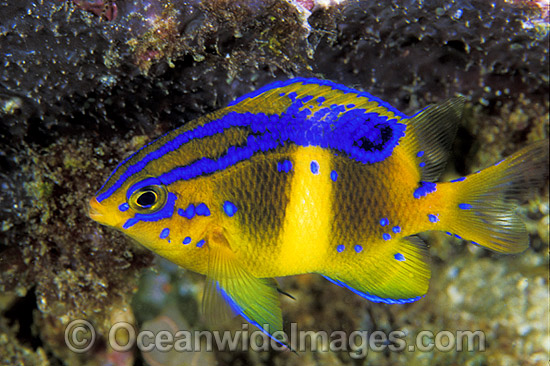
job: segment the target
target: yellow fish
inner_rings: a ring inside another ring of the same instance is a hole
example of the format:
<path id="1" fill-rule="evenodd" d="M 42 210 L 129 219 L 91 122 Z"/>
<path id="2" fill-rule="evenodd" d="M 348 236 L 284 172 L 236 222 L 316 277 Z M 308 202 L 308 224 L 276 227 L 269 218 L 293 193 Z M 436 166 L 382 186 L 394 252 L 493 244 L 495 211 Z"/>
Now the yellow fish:
<path id="1" fill-rule="evenodd" d="M 517 253 L 527 249 L 529 241 L 525 227 L 513 211 L 517 200 L 530 188 L 544 181 L 548 163 L 548 140 L 543 140 L 478 173 L 448 182 L 436 182 L 448 158 L 448 151 L 462 114 L 463 98 L 457 98 L 426 108 L 412 116 L 407 116 L 376 97 L 328 81 L 300 78 L 271 84 L 240 98 L 226 107 L 189 123 L 161 137 L 124 160 L 90 201 L 89 217 L 100 223 L 116 228 L 156 253 L 185 268 L 208 276 L 202 305 L 208 315 L 216 313 L 220 300 L 227 302 L 233 310 L 269 334 L 282 330 L 279 291 L 273 278 L 314 272 L 374 302 L 407 303 L 426 295 L 430 276 L 426 245 L 414 234 L 431 230 L 443 231 L 500 253 Z"/>

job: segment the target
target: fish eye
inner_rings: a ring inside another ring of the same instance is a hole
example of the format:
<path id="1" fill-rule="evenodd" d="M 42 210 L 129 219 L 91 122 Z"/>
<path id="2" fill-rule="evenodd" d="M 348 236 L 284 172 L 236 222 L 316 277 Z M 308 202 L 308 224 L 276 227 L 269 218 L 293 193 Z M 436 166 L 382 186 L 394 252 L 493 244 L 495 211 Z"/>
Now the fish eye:
<path id="1" fill-rule="evenodd" d="M 147 208 L 151 206 L 157 201 L 158 197 L 155 191 L 150 190 L 152 191 L 146 191 L 142 192 L 136 200 L 137 204 L 142 207 Z"/>
<path id="2" fill-rule="evenodd" d="M 143 187 L 133 192 L 128 201 L 129 206 L 134 210 L 141 213 L 151 213 L 156 211 L 162 208 L 165 204 L 167 195 L 166 192 L 166 188 L 160 185 L 152 185 L 150 186 Z"/>

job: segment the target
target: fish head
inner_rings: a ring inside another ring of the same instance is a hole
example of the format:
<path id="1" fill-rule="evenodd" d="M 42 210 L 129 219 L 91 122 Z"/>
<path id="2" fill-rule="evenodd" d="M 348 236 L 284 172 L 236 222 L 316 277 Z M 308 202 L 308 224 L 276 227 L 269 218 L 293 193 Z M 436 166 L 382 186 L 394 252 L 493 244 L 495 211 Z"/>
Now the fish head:
<path id="1" fill-rule="evenodd" d="M 207 210 L 210 194 L 206 184 L 187 181 L 180 181 L 168 183 L 162 180 L 162 175 L 167 171 L 163 164 L 154 167 L 158 170 L 144 169 L 135 172 L 131 166 L 136 163 L 131 159 L 115 171 L 99 191 L 89 201 L 88 215 L 92 219 L 101 224 L 117 229 L 147 248 L 181 266 L 188 268 L 189 262 L 194 258 L 194 254 L 190 252 L 191 248 L 201 248 L 206 237 L 206 231 L 212 219 L 209 211 L 205 212 L 198 209 L 198 205 L 202 203 L 203 208 Z M 194 212 L 197 204 L 197 213 Z"/>
<path id="2" fill-rule="evenodd" d="M 166 186 L 160 182 L 158 178 L 150 176 L 142 179 L 131 180 L 107 197 L 101 194 L 92 197 L 89 202 L 89 217 L 101 224 L 115 228 L 137 241 L 149 249 L 165 257 L 170 247 L 170 237 L 174 238 L 174 231 L 170 236 L 170 229 L 174 226 L 173 217 L 177 209 L 176 204 L 177 197 L 174 192 L 170 192 Z"/>
<path id="3" fill-rule="evenodd" d="M 130 179 L 120 187 L 114 191 L 106 195 L 103 189 L 89 200 L 88 216 L 98 223 L 118 229 L 131 236 L 138 231 L 143 231 L 148 228 L 147 223 L 157 222 L 161 226 L 163 225 L 162 220 L 172 217 L 175 206 L 176 195 L 167 188 L 157 177 L 152 176 L 148 176 L 143 178 Z"/>

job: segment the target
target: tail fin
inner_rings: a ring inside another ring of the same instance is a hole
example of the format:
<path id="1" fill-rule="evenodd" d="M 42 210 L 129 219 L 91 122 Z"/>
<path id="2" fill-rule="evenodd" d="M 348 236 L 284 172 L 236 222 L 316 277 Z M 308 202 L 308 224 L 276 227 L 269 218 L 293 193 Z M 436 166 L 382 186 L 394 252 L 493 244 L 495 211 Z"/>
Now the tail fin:
<path id="1" fill-rule="evenodd" d="M 451 183 L 458 185 L 457 201 L 453 203 L 457 210 L 454 221 L 449 223 L 450 230 L 458 236 L 497 252 L 504 253 L 520 253 L 529 247 L 529 238 L 524 224 L 514 212 L 517 202 L 531 189 L 540 187 L 548 176 L 549 142 L 547 138 L 537 142 L 519 151 L 493 166 L 466 177 L 459 183 Z"/>

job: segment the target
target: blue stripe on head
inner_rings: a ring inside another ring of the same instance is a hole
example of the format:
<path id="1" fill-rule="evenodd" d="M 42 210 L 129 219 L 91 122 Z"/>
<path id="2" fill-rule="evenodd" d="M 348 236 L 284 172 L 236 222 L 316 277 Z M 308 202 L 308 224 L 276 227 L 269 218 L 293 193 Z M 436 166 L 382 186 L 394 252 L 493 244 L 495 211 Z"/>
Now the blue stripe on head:
<path id="1" fill-rule="evenodd" d="M 182 132 L 173 136 L 173 138 L 167 141 L 157 149 L 148 153 L 140 160 L 129 166 L 121 175 L 114 184 L 109 187 L 105 192 L 98 194 L 96 198 L 100 202 L 108 198 L 115 192 L 133 175 L 141 171 L 151 162 L 161 158 L 165 155 L 180 148 L 184 144 L 196 139 L 200 139 L 222 133 L 225 129 L 239 125 L 239 123 L 243 121 L 222 118 L 212 121 L 201 126 L 198 126 L 192 130 Z M 138 153 L 150 145 L 173 132 L 171 131 L 160 138 L 148 144 L 126 159 L 116 168 L 107 181 L 102 187 L 98 193 L 101 192 L 107 183 L 116 172 Z"/>
<path id="2" fill-rule="evenodd" d="M 315 146 L 332 149 L 343 153 L 350 158 L 364 164 L 372 164 L 383 160 L 390 156 L 398 142 L 405 134 L 406 125 L 396 119 L 408 117 L 381 100 L 367 93 L 357 91 L 331 82 L 312 79 L 295 79 L 274 83 L 237 99 L 231 106 L 269 90 L 297 83 L 325 85 L 345 93 L 353 93 L 378 104 L 394 114 L 398 118 L 390 119 L 386 116 L 361 109 L 346 110 L 345 106 L 336 104 L 322 108 L 312 115 L 312 111 L 303 105 L 311 99 L 310 95 L 301 96 L 290 93 L 286 96 L 292 100 L 290 106 L 280 114 L 268 115 L 264 113 L 244 113 L 230 112 L 215 120 L 210 121 L 191 130 L 174 133 L 156 149 L 148 152 L 140 160 L 130 164 L 112 185 L 96 197 L 99 202 L 106 199 L 123 186 L 128 179 L 140 172 L 150 163 L 180 148 L 184 143 L 222 133 L 232 127 L 249 128 L 251 132 L 244 146 L 230 147 L 224 155 L 217 159 L 203 158 L 185 166 L 176 168 L 158 178 L 163 184 L 169 184 L 177 180 L 188 179 L 222 170 L 241 161 L 249 159 L 256 153 L 266 152 L 291 143 L 301 146 Z M 132 160 L 127 159 L 115 171 Z M 134 185 L 128 193 L 140 188 Z M 289 166 L 280 166 L 286 171 Z M 318 102 L 324 97 L 317 97 Z"/>

